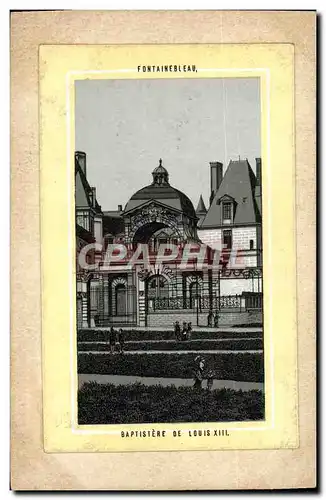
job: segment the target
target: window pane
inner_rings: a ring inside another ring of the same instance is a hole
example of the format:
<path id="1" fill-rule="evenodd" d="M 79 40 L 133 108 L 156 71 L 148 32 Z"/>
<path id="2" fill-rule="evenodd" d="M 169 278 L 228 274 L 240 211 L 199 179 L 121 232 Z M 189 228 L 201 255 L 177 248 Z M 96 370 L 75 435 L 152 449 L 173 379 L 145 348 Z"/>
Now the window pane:
<path id="1" fill-rule="evenodd" d="M 231 219 L 231 203 L 223 203 L 223 219 Z"/>
<path id="2" fill-rule="evenodd" d="M 229 203 L 223 203 L 223 219 L 231 220 L 231 203 L 227 202 Z"/>

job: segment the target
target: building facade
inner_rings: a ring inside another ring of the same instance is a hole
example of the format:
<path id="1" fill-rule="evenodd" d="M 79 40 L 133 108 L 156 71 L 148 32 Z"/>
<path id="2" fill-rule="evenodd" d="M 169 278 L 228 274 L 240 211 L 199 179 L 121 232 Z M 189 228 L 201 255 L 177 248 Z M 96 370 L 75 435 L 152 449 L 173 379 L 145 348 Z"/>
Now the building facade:
<path id="1" fill-rule="evenodd" d="M 88 243 L 86 261 L 92 265 L 90 270 L 80 269 L 80 261 L 77 265 L 77 325 L 88 326 L 131 325 L 138 326 L 171 326 L 176 321 L 191 321 L 193 325 L 206 326 L 209 312 L 218 313 L 220 325 L 251 324 L 262 322 L 261 161 L 257 159 L 256 176 L 247 160 L 231 161 L 223 177 L 223 165 L 217 162 L 210 163 L 211 181 L 211 194 L 207 210 L 201 195 L 196 211 L 189 197 L 171 185 L 169 175 L 161 160 L 152 173 L 151 183 L 134 193 L 124 207 L 120 204 L 116 210 L 103 211 L 96 199 L 96 191 L 87 183 L 86 154 L 77 151 L 75 156 L 76 168 L 76 215 L 77 259 Z M 78 239 L 82 232 L 79 227 L 88 232 L 82 241 Z"/>

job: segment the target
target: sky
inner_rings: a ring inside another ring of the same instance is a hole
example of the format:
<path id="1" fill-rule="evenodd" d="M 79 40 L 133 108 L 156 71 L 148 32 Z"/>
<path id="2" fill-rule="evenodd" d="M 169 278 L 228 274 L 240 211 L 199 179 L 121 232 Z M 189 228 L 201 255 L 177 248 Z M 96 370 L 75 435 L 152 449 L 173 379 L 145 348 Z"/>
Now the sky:
<path id="1" fill-rule="evenodd" d="M 96 187 L 98 201 L 103 210 L 116 210 L 119 203 L 124 206 L 135 192 L 152 182 L 152 172 L 162 158 L 163 166 L 168 170 L 170 184 L 185 193 L 196 207 L 201 193 L 207 207 L 210 193 L 210 173 L 209 162 L 218 161 L 223 163 L 225 171 L 230 159 L 247 158 L 255 173 L 255 158 L 261 156 L 260 137 L 260 91 L 258 78 L 215 78 L 193 79 L 177 79 L 101 80 L 80 80 L 75 83 L 75 149 L 87 153 L 87 176 L 90 184 Z"/>

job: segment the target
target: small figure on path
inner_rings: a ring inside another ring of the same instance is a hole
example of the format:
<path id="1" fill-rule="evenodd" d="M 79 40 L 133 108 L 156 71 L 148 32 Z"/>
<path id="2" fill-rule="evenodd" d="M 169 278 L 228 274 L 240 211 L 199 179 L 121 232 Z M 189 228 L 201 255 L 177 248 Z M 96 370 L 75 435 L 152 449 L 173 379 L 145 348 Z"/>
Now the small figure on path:
<path id="1" fill-rule="evenodd" d="M 218 328 L 219 324 L 219 314 L 216 310 L 214 317 L 214 327 L 217 328 Z"/>
<path id="2" fill-rule="evenodd" d="M 192 327 L 192 323 L 190 321 L 187 326 L 187 340 L 190 340 L 191 338 Z"/>
<path id="3" fill-rule="evenodd" d="M 182 333 L 182 340 L 186 340 L 187 336 L 187 324 L 184 320 L 183 324 Z"/>
<path id="4" fill-rule="evenodd" d="M 111 326 L 110 331 L 109 338 L 110 348 L 110 352 L 113 353 L 114 353 L 115 349 L 116 339 L 116 332 L 113 327 L 114 326 Z"/>
<path id="5" fill-rule="evenodd" d="M 207 390 L 210 391 L 211 391 L 213 386 L 214 378 L 216 378 L 216 375 L 214 371 L 213 370 L 209 370 L 206 375 L 207 381 Z"/>
<path id="6" fill-rule="evenodd" d="M 176 339 L 176 340 L 180 341 L 181 339 L 181 330 L 180 326 L 179 321 L 176 321 L 174 325 L 174 331 Z"/>
<path id="7" fill-rule="evenodd" d="M 124 331 L 120 327 L 118 334 L 118 338 L 120 354 L 124 354 L 124 348 L 125 338 Z"/>
<path id="8" fill-rule="evenodd" d="M 204 369 L 205 369 L 205 360 L 199 356 L 197 356 L 194 361 L 195 362 L 194 373 L 194 386 L 192 386 L 196 389 L 201 389 L 202 385 Z"/>
<path id="9" fill-rule="evenodd" d="M 213 322 L 214 316 L 212 310 L 210 310 L 207 317 L 207 326 L 209 327 L 213 327 Z"/>

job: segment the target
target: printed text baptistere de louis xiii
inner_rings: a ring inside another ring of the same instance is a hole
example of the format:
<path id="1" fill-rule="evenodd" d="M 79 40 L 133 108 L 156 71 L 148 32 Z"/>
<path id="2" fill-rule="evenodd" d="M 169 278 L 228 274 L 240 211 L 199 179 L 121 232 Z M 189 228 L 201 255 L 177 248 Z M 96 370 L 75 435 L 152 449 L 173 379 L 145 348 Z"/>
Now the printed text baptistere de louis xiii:
<path id="1" fill-rule="evenodd" d="M 172 435 L 174 437 L 181 437 L 186 435 L 190 437 L 229 437 L 230 435 L 227 429 L 208 429 L 176 430 L 157 430 L 153 429 L 151 430 L 141 430 L 121 431 L 120 437 L 125 438 L 164 438 Z"/>

